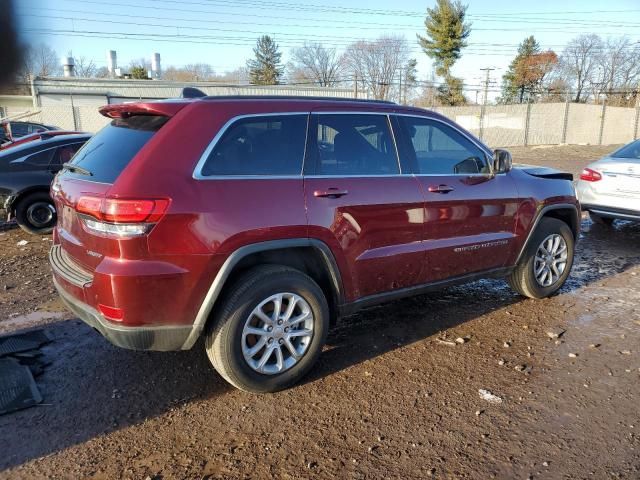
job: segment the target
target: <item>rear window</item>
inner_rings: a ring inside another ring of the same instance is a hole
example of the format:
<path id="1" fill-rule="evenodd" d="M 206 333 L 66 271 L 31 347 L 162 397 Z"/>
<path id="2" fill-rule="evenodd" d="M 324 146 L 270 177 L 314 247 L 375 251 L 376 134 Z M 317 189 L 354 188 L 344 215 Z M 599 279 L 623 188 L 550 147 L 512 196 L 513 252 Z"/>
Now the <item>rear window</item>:
<path id="1" fill-rule="evenodd" d="M 87 142 L 72 159 L 71 163 L 79 166 L 90 171 L 94 175 L 90 177 L 81 174 L 65 171 L 64 175 L 104 183 L 113 183 L 133 158 L 160 128 L 168 121 L 168 117 L 136 115 L 125 119 L 114 119 Z"/>
<path id="2" fill-rule="evenodd" d="M 640 140 L 631 143 L 623 147 L 611 154 L 611 157 L 620 158 L 635 159 L 640 160 Z"/>

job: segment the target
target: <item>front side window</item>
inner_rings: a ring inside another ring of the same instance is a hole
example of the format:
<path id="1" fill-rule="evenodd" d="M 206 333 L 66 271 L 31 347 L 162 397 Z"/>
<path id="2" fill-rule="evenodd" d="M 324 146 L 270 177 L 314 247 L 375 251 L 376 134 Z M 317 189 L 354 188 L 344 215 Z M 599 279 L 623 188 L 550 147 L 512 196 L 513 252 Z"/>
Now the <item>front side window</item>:
<path id="1" fill-rule="evenodd" d="M 338 176 L 347 175 L 390 175 L 399 173 L 399 169 L 396 152 L 386 115 L 354 114 L 319 114 L 313 116 L 310 150 L 310 156 L 313 154 L 314 174 Z"/>
<path id="2" fill-rule="evenodd" d="M 228 127 L 214 147 L 203 165 L 201 172 L 202 176 L 225 175 L 251 176 L 256 175 L 300 175 L 302 171 L 308 114 L 295 114 L 293 115 L 270 115 L 241 118 Z"/>
<path id="3" fill-rule="evenodd" d="M 484 151 L 478 147 L 456 130 L 440 122 L 424 118 L 399 116 L 398 120 L 404 137 L 410 144 L 405 154 L 413 172 L 418 174 L 447 175 L 486 174 L 490 173 L 490 166 Z"/>

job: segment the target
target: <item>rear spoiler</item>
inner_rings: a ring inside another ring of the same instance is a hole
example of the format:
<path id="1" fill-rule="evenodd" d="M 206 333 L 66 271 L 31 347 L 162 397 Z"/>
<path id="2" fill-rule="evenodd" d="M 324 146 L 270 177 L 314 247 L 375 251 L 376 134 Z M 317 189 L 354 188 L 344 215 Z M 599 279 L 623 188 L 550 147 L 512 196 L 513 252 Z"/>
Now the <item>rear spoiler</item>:
<path id="1" fill-rule="evenodd" d="M 186 106 L 188 102 L 182 101 L 174 101 L 170 102 L 158 102 L 112 104 L 101 107 L 99 111 L 102 115 L 111 118 L 126 118 L 137 115 L 161 116 L 170 117 L 174 116 L 179 111 Z"/>

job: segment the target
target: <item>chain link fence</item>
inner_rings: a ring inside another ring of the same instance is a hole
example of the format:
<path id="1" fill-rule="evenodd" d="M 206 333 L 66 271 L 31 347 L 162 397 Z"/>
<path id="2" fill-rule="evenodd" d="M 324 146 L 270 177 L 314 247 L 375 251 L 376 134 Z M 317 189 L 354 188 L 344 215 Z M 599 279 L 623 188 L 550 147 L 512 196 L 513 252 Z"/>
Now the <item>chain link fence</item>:
<path id="1" fill-rule="evenodd" d="M 94 133 L 108 123 L 109 119 L 101 115 L 98 111 L 97 107 L 91 106 L 85 106 L 57 105 L 55 106 L 47 106 L 37 107 L 32 109 L 33 113 L 27 117 L 20 118 L 21 121 L 27 121 L 56 126 L 63 130 L 76 131 L 81 131 Z M 25 109 L 21 107 L 3 107 L 3 116 L 8 117 L 25 113 Z"/>
<path id="2" fill-rule="evenodd" d="M 453 107 L 435 107 L 434 110 L 456 122 L 493 147 L 565 144 L 587 144 L 602 145 L 626 143 L 639 137 L 640 107 L 625 107 L 609 106 L 605 103 L 596 104 L 550 103 L 503 105 L 480 105 Z M 91 132 L 95 132 L 108 123 L 108 119 L 99 114 L 97 106 L 82 106 L 60 105 L 33 108 L 34 114 L 22 119 L 56 126 L 62 129 Z M 0 107 L 5 117 L 25 113 L 24 107 Z"/>

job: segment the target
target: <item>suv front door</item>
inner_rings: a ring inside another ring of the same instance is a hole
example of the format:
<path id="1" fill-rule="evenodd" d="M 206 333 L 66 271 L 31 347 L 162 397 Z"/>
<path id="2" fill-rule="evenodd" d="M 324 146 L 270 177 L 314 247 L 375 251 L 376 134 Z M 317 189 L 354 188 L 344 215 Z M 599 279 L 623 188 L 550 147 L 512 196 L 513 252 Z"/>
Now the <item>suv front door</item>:
<path id="1" fill-rule="evenodd" d="M 396 134 L 404 170 L 415 174 L 422 187 L 425 200 L 425 238 L 426 264 L 422 274 L 423 283 L 428 283 L 503 267 L 507 258 L 506 252 L 515 247 L 515 217 L 518 205 L 518 196 L 514 181 L 508 174 L 493 174 L 487 152 L 458 129 L 442 121 L 426 117 L 398 115 L 394 120 L 397 127 Z"/>
<path id="2" fill-rule="evenodd" d="M 424 260 L 422 245 L 424 204 L 419 184 L 412 175 L 401 175 L 396 148 L 387 115 L 376 113 L 316 112 L 311 115 L 305 161 L 304 185 L 310 236 L 324 241 L 336 252 L 348 301 L 418 284 L 420 271 Z"/>

